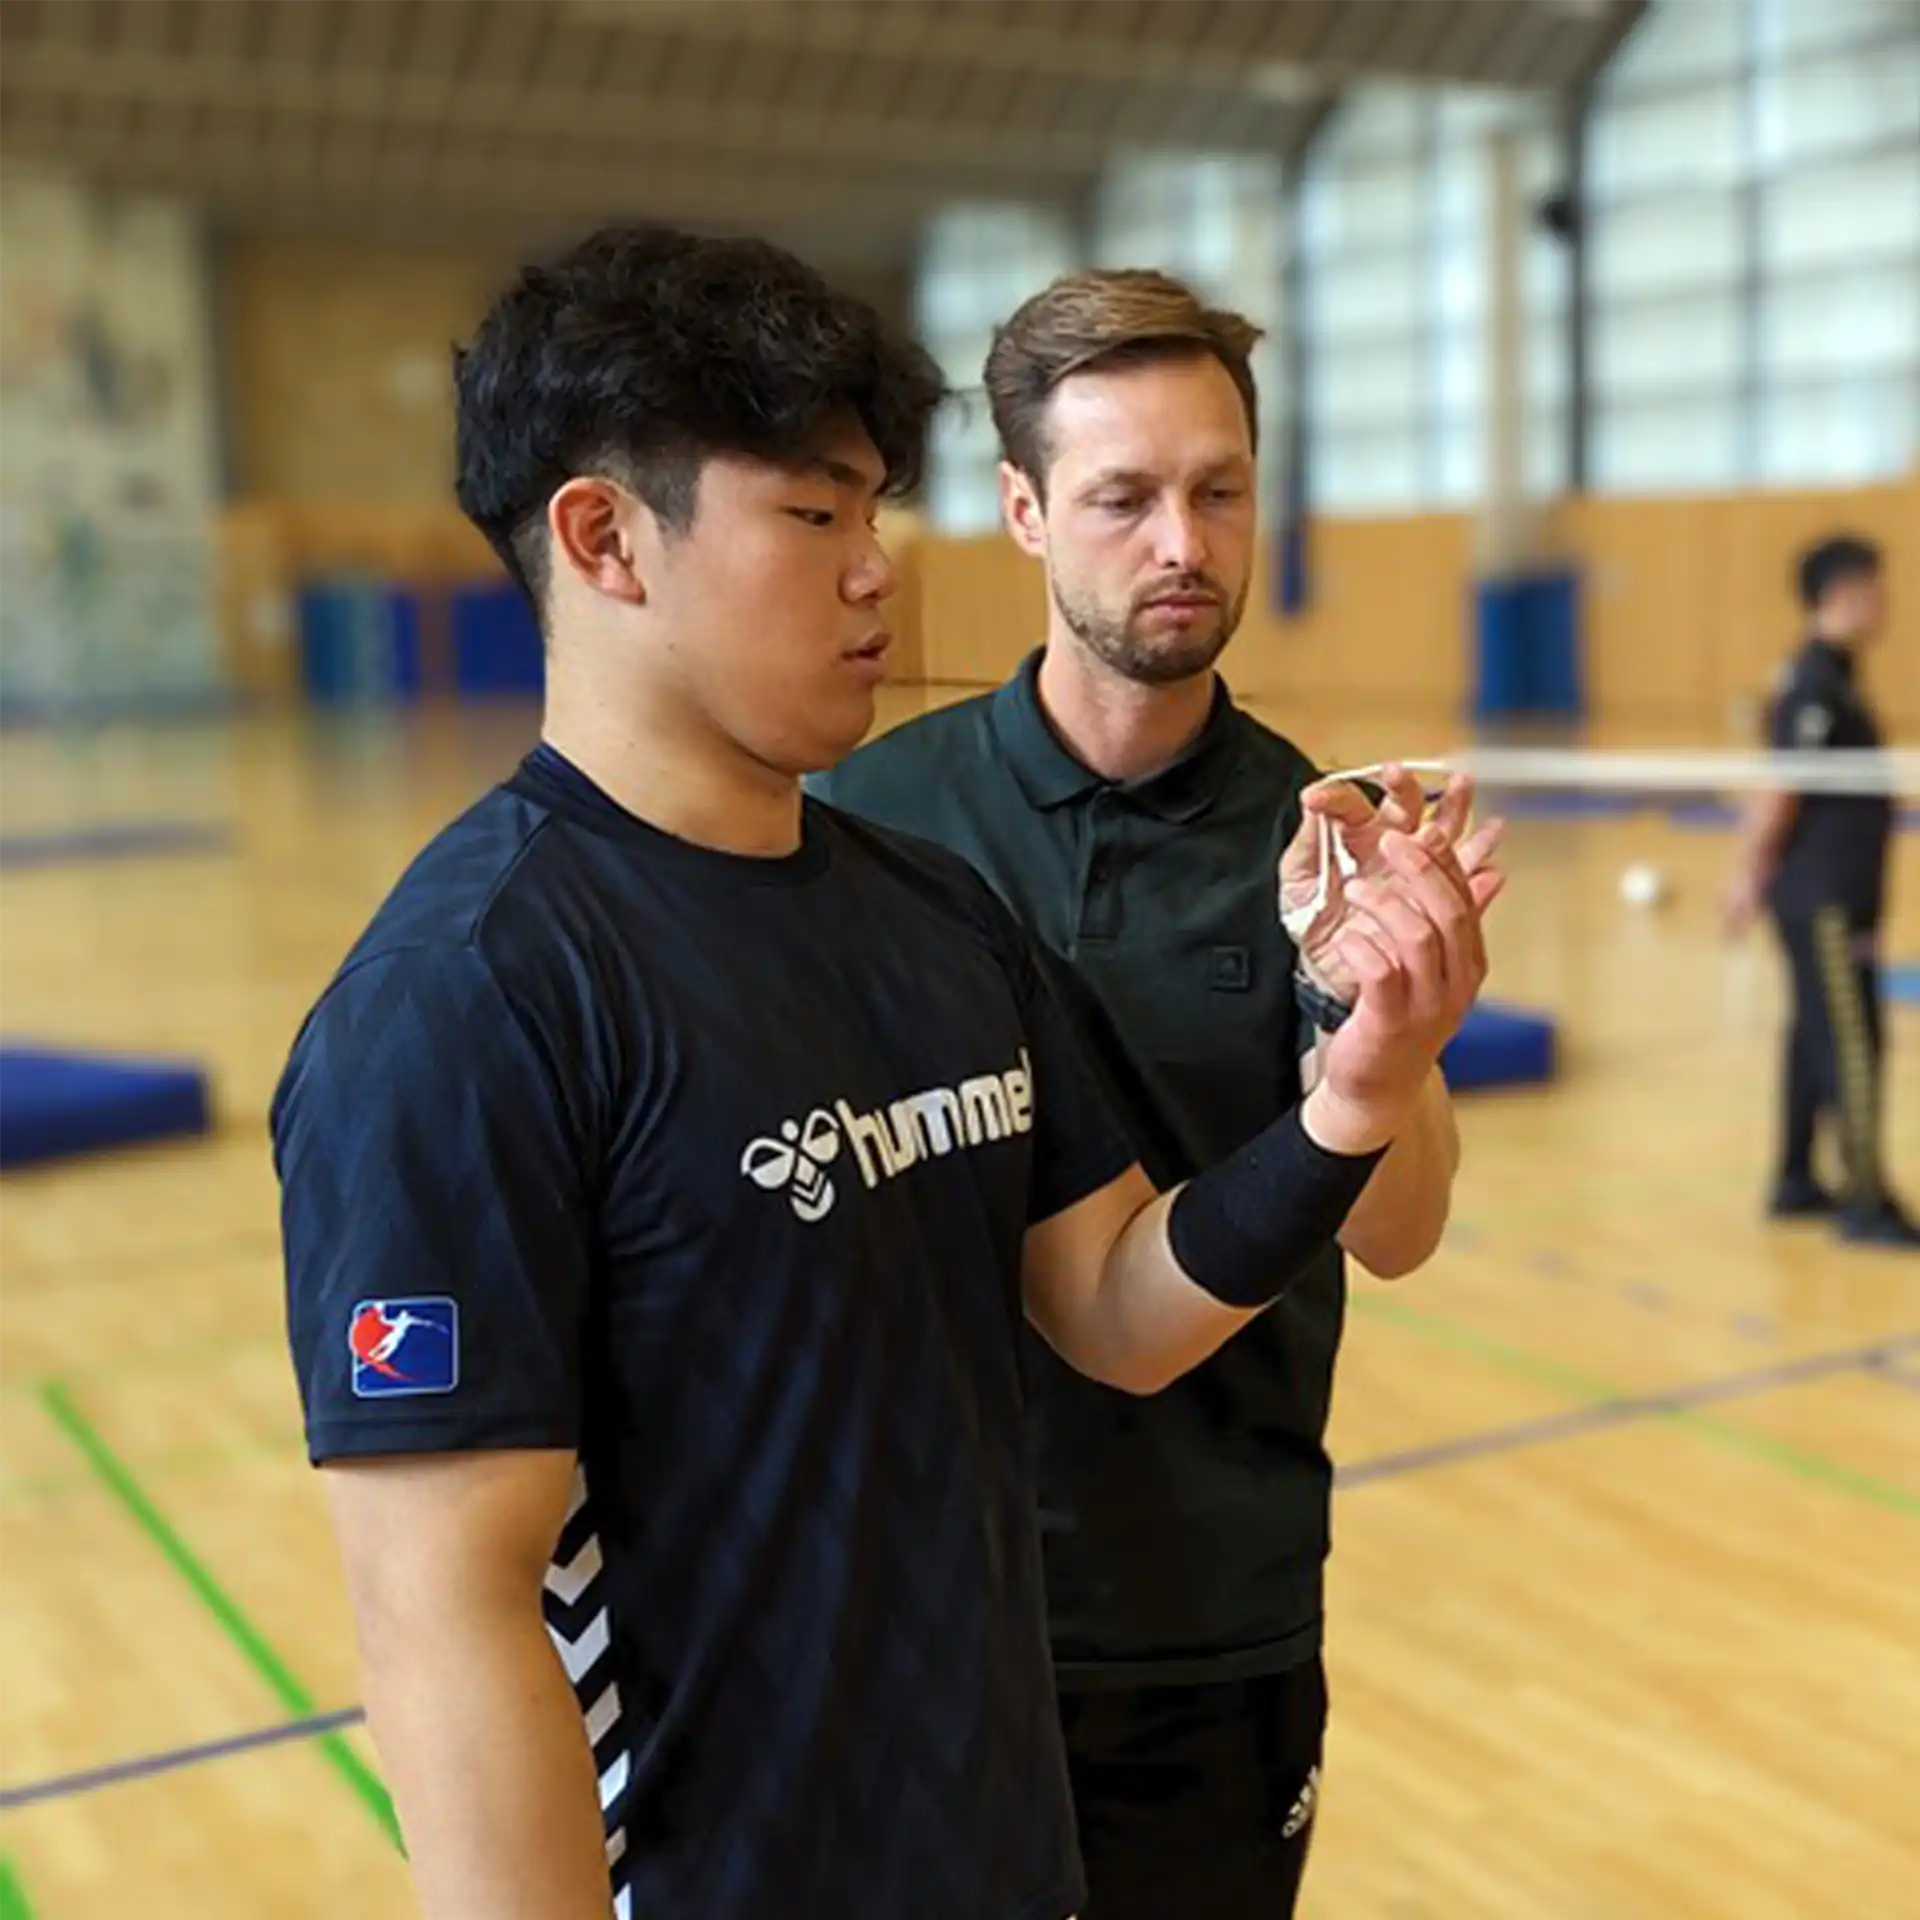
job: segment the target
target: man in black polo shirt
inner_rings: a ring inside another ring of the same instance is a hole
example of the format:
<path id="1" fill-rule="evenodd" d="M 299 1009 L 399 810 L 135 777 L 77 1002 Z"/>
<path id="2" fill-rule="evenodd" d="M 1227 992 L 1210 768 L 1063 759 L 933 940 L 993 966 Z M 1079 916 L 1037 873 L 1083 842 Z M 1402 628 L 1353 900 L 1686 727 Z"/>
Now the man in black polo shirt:
<path id="1" fill-rule="evenodd" d="M 1328 914 L 1311 912 L 1318 839 L 1301 802 L 1316 773 L 1300 751 L 1237 707 L 1212 669 L 1243 611 L 1255 543 L 1254 327 L 1155 272 L 1068 275 L 1025 304 L 996 337 L 985 377 L 1003 447 L 1003 509 L 1013 539 L 1047 566 L 1047 642 L 999 692 L 928 715 L 873 742 L 817 785 L 837 806 L 935 838 L 976 864 L 1041 942 L 1151 1177 L 1169 1186 L 1229 1155 L 1300 1102 L 1349 981 L 1323 951 Z M 1386 1277 L 1408 1272 L 1431 1252 L 1443 1227 L 1458 1148 L 1438 1068 L 1338 1236 L 1258 1327 L 1148 1405 L 1111 1394 L 1033 1350 L 1044 1541 L 1054 1650 L 1093 1920 L 1235 1920 L 1290 1911 L 1311 1834 L 1326 1706 L 1320 1642 L 1331 1471 L 1323 1440 L 1345 1299 L 1341 1245 Z M 1351 787 L 1319 788 L 1311 802 L 1347 822 L 1347 846 L 1368 870 L 1381 821 Z M 1441 849 L 1460 839 L 1469 794 L 1458 782 L 1424 833 Z M 1304 994 L 1273 886 L 1284 853 L 1282 896 L 1315 974 Z M 1414 825 L 1422 796 L 1398 779 L 1386 815 Z M 1498 828 L 1460 848 L 1464 871 L 1482 867 Z"/>
<path id="2" fill-rule="evenodd" d="M 1837 1215 L 1840 1235 L 1859 1244 L 1920 1248 L 1920 1230 L 1887 1190 L 1880 1127 L 1884 1042 L 1879 949 L 1894 810 L 1890 795 L 1762 794 L 1751 809 L 1726 907 L 1729 931 L 1741 932 L 1765 902 L 1788 962 L 1793 1004 L 1785 1045 L 1781 1154 L 1768 1207 L 1774 1218 Z M 1879 635 L 1886 615 L 1882 556 L 1871 542 L 1839 535 L 1808 548 L 1797 565 L 1797 587 L 1810 629 L 1804 645 L 1783 669 L 1769 709 L 1768 739 L 1776 751 L 1819 752 L 1878 748 L 1883 739 L 1858 677 L 1858 657 Z M 1845 1179 L 1838 1196 L 1820 1185 L 1812 1165 L 1817 1124 L 1823 1113 L 1836 1120 Z"/>
<path id="3" fill-rule="evenodd" d="M 1331 955 L 1362 983 L 1308 1105 L 1165 1198 L 1155 1195 L 1078 1061 L 1078 1040 L 1007 909 L 960 859 L 803 800 L 799 775 L 831 764 L 870 728 L 892 575 L 873 528 L 879 496 L 910 484 L 939 383 L 931 364 L 791 257 L 761 243 L 617 228 L 519 276 L 458 362 L 459 498 L 539 608 L 549 653 L 543 742 L 514 775 L 436 837 L 397 884 L 304 1024 L 274 1103 L 292 1352 L 355 1607 L 369 1713 L 432 1920 L 1062 1920 L 1084 1897 L 1049 1666 L 1018 1334 L 1024 1316 L 1069 1365 L 1129 1393 L 1150 1393 L 1212 1352 L 1314 1262 L 1395 1137 L 1484 966 L 1475 904 L 1446 853 L 1391 835 L 1383 878 Z"/>

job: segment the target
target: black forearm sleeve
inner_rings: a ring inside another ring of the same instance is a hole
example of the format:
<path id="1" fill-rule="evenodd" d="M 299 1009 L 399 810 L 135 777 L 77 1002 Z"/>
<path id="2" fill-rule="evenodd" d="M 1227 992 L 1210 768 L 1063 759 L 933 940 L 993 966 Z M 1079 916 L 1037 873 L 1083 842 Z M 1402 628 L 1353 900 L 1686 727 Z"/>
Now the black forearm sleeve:
<path id="1" fill-rule="evenodd" d="M 1333 1154 L 1311 1141 L 1296 1107 L 1222 1162 L 1193 1178 L 1176 1194 L 1168 1213 L 1169 1245 L 1181 1269 L 1197 1285 L 1227 1305 L 1239 1308 L 1265 1307 L 1337 1234 L 1386 1150 L 1359 1156 Z"/>

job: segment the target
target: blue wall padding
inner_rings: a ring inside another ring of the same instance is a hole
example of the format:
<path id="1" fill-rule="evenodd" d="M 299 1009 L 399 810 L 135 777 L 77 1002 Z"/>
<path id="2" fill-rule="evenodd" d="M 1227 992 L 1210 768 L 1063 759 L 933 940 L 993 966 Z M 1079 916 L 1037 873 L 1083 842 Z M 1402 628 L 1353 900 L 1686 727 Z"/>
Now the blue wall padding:
<path id="1" fill-rule="evenodd" d="M 1883 990 L 1887 999 L 1904 1004 L 1920 1004 L 1920 963 L 1887 966 L 1883 969 L 1882 978 Z"/>
<path id="2" fill-rule="evenodd" d="M 1280 612 L 1287 617 L 1297 617 L 1307 610 L 1310 598 L 1309 549 L 1309 530 L 1305 513 L 1290 509 L 1283 520 L 1278 539 L 1278 604 Z"/>
<path id="3" fill-rule="evenodd" d="M 130 1143 L 207 1131 L 212 1123 L 206 1074 L 189 1063 L 112 1058 L 21 1046 L 0 1046 L 0 1166 L 15 1167 Z"/>
<path id="4" fill-rule="evenodd" d="M 310 699 L 321 705 L 412 703 L 422 692 L 419 597 L 409 590 L 367 580 L 318 581 L 300 590 L 298 603 L 302 683 Z"/>
<path id="5" fill-rule="evenodd" d="M 451 620 L 455 688 L 465 698 L 512 694 L 539 695 L 544 687 L 544 654 L 538 626 L 523 594 L 511 583 L 491 583 L 458 589 L 452 597 Z"/>
<path id="6" fill-rule="evenodd" d="M 1556 1059 L 1555 1026 L 1549 1017 L 1524 1010 L 1484 1004 L 1472 1008 L 1457 1035 L 1443 1052 L 1442 1067 L 1448 1086 L 1456 1091 L 1510 1085 L 1543 1083 L 1553 1077 Z"/>
<path id="7" fill-rule="evenodd" d="M 1572 570 L 1558 570 L 1477 582 L 1473 593 L 1476 650 L 1473 711 L 1476 718 L 1541 717 L 1578 718 L 1584 711 L 1580 653 L 1579 575 Z"/>

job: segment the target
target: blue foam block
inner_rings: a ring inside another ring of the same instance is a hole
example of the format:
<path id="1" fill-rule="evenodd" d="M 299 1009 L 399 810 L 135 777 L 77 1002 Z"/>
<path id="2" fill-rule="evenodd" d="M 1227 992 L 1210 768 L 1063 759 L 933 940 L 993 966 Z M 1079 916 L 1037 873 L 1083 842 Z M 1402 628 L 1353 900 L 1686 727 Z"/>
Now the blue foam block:
<path id="1" fill-rule="evenodd" d="M 203 1071 L 188 1063 L 117 1059 L 30 1047 L 0 1046 L 0 1167 L 21 1166 L 129 1143 L 207 1131 L 212 1123 L 207 1081 Z"/>
<path id="2" fill-rule="evenodd" d="M 539 695 L 544 687 L 544 643 L 531 610 L 519 588 L 507 583 L 487 583 L 461 589 L 453 595 L 451 614 L 456 689 L 462 696 Z"/>
<path id="3" fill-rule="evenodd" d="M 1920 1004 L 1920 963 L 1885 966 L 1882 976 L 1883 991 L 1888 999 L 1902 1004 Z"/>
<path id="4" fill-rule="evenodd" d="M 1555 1066 L 1555 1027 L 1547 1016 L 1516 1009 L 1483 1004 L 1471 1010 L 1459 1033 L 1443 1052 L 1442 1066 L 1448 1084 L 1454 1091 L 1510 1085 L 1541 1083 L 1552 1079 Z"/>

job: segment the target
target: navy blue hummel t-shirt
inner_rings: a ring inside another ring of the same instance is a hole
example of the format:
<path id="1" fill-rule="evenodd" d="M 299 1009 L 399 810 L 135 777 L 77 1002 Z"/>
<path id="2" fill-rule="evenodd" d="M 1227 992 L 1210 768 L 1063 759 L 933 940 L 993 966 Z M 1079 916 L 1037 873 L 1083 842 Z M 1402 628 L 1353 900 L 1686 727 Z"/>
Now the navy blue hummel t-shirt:
<path id="1" fill-rule="evenodd" d="M 595 1757 L 619 1911 L 710 1920 L 1057 1920 L 1083 1900 L 1049 1668 L 1019 1358 L 1024 1230 L 1103 1186 L 1131 1162 L 1013 921 L 959 860 L 807 802 L 801 851 L 769 860 L 706 851 L 646 827 L 545 748 L 427 847 L 387 900 L 302 1029 L 273 1108 L 294 1353 L 314 1459 L 513 1446 L 578 1450 L 576 1497 L 547 1578 L 549 1626 L 578 1693 Z"/>

